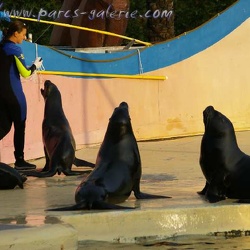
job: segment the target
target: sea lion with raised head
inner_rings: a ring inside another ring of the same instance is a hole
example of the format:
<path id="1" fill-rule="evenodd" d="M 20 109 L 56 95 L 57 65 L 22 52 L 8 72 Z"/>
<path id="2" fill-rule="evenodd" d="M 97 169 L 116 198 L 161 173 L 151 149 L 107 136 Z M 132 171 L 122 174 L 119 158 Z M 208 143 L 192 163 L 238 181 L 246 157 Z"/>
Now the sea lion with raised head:
<path id="1" fill-rule="evenodd" d="M 42 171 L 27 171 L 23 172 L 28 176 L 43 177 L 51 177 L 58 173 L 59 175 L 63 173 L 68 176 L 81 174 L 84 172 L 78 171 L 71 171 L 72 164 L 90 167 L 94 167 L 94 164 L 87 161 L 82 160 L 75 157 L 75 153 L 76 147 L 74 138 L 68 121 L 64 113 L 62 105 L 61 95 L 59 90 L 55 84 L 48 80 L 44 81 L 44 89 L 41 89 L 41 93 L 43 97 L 45 102 L 44 117 L 42 125 L 42 135 L 46 160 L 46 164 Z"/>
<path id="2" fill-rule="evenodd" d="M 202 139 L 200 157 L 200 165 L 203 173 L 206 179 L 206 184 L 203 190 L 199 194 L 204 195 L 209 202 L 217 202 L 227 198 L 225 197 L 237 199 L 250 199 L 250 157 L 241 151 L 238 146 L 233 125 L 229 119 L 211 106 L 208 106 L 203 113 L 203 120 L 205 127 L 205 132 Z"/>
<path id="3" fill-rule="evenodd" d="M 129 197 L 133 190 L 136 199 L 146 199 L 169 198 L 169 197 L 144 193 L 140 192 L 140 181 L 142 172 L 140 155 L 136 139 L 133 132 L 129 114 L 128 105 L 126 102 L 122 102 L 117 108 L 115 108 L 109 122 L 105 136 L 98 153 L 95 167 L 91 173 L 84 179 L 76 189 L 75 196 L 76 205 L 67 208 L 49 209 L 55 211 L 75 210 L 86 209 L 113 209 L 126 208 L 115 204 L 123 202 Z"/>

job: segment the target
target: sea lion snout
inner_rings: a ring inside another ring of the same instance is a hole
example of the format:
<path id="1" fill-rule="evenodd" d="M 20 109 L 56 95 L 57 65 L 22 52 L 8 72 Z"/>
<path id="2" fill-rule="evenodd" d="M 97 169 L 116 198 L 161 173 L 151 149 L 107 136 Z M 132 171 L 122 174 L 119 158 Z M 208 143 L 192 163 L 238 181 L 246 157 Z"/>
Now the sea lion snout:
<path id="1" fill-rule="evenodd" d="M 128 109 L 129 108 L 127 103 L 125 102 L 121 102 L 119 106 L 121 108 L 127 108 Z"/>
<path id="2" fill-rule="evenodd" d="M 48 95 L 48 90 L 50 85 L 52 85 L 52 82 L 50 80 L 46 80 L 44 83 L 44 89 L 41 89 L 41 94 L 45 99 Z"/>
<path id="3" fill-rule="evenodd" d="M 109 120 L 110 120 L 111 123 L 122 124 L 130 124 L 130 120 L 131 120 L 129 115 L 128 104 L 125 102 L 121 102 L 119 106 L 115 108 L 113 113 Z"/>
<path id="4" fill-rule="evenodd" d="M 213 106 L 208 106 L 203 112 L 203 114 L 204 118 L 208 118 L 210 116 L 214 114 L 215 110 Z"/>
<path id="5" fill-rule="evenodd" d="M 209 121 L 213 116 L 215 111 L 214 107 L 212 106 L 208 106 L 203 112 L 203 122 L 205 126 L 205 128 L 206 128 Z"/>

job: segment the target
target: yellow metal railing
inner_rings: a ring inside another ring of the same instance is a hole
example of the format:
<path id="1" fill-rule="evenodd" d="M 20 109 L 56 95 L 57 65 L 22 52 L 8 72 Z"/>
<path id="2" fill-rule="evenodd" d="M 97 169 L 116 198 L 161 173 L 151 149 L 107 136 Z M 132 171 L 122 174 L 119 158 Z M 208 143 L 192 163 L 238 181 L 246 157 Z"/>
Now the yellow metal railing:
<path id="1" fill-rule="evenodd" d="M 74 25 L 57 22 L 44 20 L 38 20 L 38 19 L 15 16 L 12 15 L 9 17 L 29 21 L 43 23 L 55 25 L 60 26 L 82 30 L 99 33 L 107 35 L 114 36 L 125 39 L 130 40 L 135 40 L 136 43 L 139 43 L 147 46 L 151 46 L 153 44 L 146 42 L 136 39 L 125 36 L 110 32 L 94 29 L 89 28 L 85 27 L 77 26 Z"/>
<path id="2" fill-rule="evenodd" d="M 40 74 L 53 75 L 57 75 L 78 76 L 94 77 L 115 78 L 134 79 L 155 80 L 165 80 L 169 78 L 166 76 L 162 76 L 142 75 L 133 75 L 113 74 L 103 74 L 93 73 L 73 72 L 52 71 L 39 71 L 36 73 Z M 137 43 L 139 43 L 148 46 L 153 45 L 150 43 L 146 42 L 125 36 L 105 31 L 78 26 L 62 23 L 52 21 L 40 20 L 31 18 L 16 16 L 11 15 L 10 17 L 28 21 L 43 23 L 72 28 L 93 32 L 114 36 L 129 40 L 133 40 Z"/>
<path id="3" fill-rule="evenodd" d="M 91 73 L 73 72 L 69 72 L 51 71 L 39 71 L 36 73 L 40 74 L 49 75 L 60 75 L 77 76 L 96 77 L 115 78 L 134 79 L 154 80 L 164 80 L 168 79 L 167 76 L 159 76 L 141 75 L 131 75 L 113 74 L 105 74 Z"/>

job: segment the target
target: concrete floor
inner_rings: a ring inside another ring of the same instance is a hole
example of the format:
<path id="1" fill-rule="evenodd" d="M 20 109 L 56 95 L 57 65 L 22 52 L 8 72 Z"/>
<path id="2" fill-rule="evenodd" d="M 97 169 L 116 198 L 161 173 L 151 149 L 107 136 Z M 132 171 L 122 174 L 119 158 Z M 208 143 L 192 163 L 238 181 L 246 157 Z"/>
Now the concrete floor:
<path id="1" fill-rule="evenodd" d="M 0 191 L 0 231 L 0 249 L 55 249 L 78 249 L 78 241 L 100 241 L 124 243 L 138 243 L 150 240 L 159 240 L 174 236 L 196 234 L 206 235 L 210 233 L 237 230 L 244 232 L 250 230 L 250 205 L 238 204 L 229 199 L 215 204 L 210 204 L 196 193 L 204 187 L 205 181 L 199 165 L 199 156 L 201 136 L 169 140 L 142 142 L 138 143 L 142 161 L 142 170 L 141 191 L 149 193 L 171 196 L 171 199 L 137 201 L 132 194 L 126 202 L 120 205 L 136 207 L 136 210 L 102 211 L 46 212 L 47 208 L 59 207 L 74 204 L 74 193 L 83 176 L 77 176 L 67 177 L 63 175 L 42 179 L 29 176 L 23 190 L 18 188 L 14 190 Z M 94 146 L 79 150 L 75 153 L 79 158 L 94 162 L 100 146 Z M 238 145 L 245 153 L 250 154 L 250 131 L 246 132 L 237 132 Z M 43 167 L 44 159 L 39 159 L 34 161 L 38 168 Z"/>

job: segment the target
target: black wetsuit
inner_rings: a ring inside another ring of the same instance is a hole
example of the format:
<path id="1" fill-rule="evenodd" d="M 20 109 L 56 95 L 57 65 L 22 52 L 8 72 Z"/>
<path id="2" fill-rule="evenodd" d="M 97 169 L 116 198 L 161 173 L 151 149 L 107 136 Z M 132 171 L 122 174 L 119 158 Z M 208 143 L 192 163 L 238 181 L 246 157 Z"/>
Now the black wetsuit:
<path id="1" fill-rule="evenodd" d="M 2 139 L 10 130 L 12 123 L 14 123 L 14 136 L 15 158 L 23 158 L 25 126 L 27 110 L 26 99 L 23 91 L 21 82 L 20 78 L 20 74 L 26 77 L 32 74 L 36 68 L 34 64 L 28 69 L 26 66 L 23 54 L 21 48 L 14 43 L 15 42 L 7 41 L 0 45 L 0 139 Z"/>

